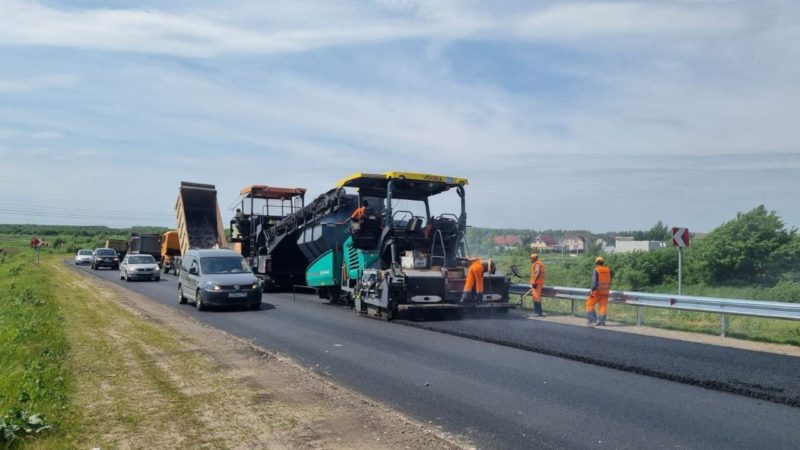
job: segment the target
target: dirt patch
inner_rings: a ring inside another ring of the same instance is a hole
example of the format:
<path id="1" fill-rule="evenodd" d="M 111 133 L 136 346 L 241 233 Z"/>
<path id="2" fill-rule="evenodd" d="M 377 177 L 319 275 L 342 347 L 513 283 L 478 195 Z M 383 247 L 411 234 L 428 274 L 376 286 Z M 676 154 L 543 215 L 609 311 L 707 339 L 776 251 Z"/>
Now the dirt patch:
<path id="1" fill-rule="evenodd" d="M 448 448 L 470 448 L 468 441 L 424 425 L 307 370 L 292 360 L 199 322 L 188 316 L 103 280 L 61 266 L 56 269 L 69 281 L 64 300 L 76 376 L 76 419 L 85 431 L 75 442 L 82 447 L 145 448 L 339 448 L 343 449 Z"/>

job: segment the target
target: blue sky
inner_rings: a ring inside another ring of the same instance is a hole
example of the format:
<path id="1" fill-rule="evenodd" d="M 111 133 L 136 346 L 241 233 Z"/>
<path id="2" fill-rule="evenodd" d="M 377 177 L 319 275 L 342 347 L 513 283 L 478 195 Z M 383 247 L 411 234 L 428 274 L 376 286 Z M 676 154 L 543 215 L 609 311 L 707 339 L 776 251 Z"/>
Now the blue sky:
<path id="1" fill-rule="evenodd" d="M 800 225 L 796 196 L 800 189 L 800 3 L 793 1 L 564 1 L 560 2 L 375 0 L 369 1 L 169 1 L 0 1 L 0 223 L 170 224 L 176 189 L 182 179 L 217 184 L 221 206 L 229 206 L 242 186 L 254 183 L 306 187 L 314 197 L 351 172 L 405 170 L 469 177 L 468 202 L 470 223 L 477 226 L 606 230 L 648 228 L 658 220 L 703 232 L 761 203 L 776 211 L 791 225 Z M 47 212 L 77 211 L 68 218 Z"/>

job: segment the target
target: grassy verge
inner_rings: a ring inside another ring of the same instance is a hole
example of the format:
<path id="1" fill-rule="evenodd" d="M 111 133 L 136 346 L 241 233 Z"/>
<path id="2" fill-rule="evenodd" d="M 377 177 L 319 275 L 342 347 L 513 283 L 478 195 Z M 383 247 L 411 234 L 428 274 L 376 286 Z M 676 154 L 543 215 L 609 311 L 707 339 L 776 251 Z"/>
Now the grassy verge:
<path id="1" fill-rule="evenodd" d="M 69 409 L 69 375 L 65 366 L 68 350 L 63 313 L 54 296 L 54 291 L 49 282 L 52 275 L 50 268 L 44 265 L 36 269 L 30 252 L 25 252 L 11 248 L 0 251 L 0 447 L 11 447 L 26 443 L 35 447 L 58 447 L 64 436 L 70 432 Z"/>
<path id="2" fill-rule="evenodd" d="M 782 344 L 800 345 L 800 323 L 794 321 L 756 318 L 739 316 L 728 316 L 728 327 L 727 335 L 731 337 L 750 340 Z M 667 310 L 651 308 L 641 308 L 642 324 L 650 327 L 714 335 L 718 335 L 721 330 L 721 316 L 717 314 Z M 637 320 L 636 306 L 616 305 L 611 304 L 609 307 L 608 320 L 630 324 L 636 324 Z M 552 314 L 567 315 L 571 313 L 571 302 L 567 300 L 548 298 L 543 298 L 543 305 L 545 312 Z M 576 316 L 585 317 L 584 302 L 576 301 Z M 524 308 L 531 308 L 531 298 L 527 296 L 524 300 Z"/>

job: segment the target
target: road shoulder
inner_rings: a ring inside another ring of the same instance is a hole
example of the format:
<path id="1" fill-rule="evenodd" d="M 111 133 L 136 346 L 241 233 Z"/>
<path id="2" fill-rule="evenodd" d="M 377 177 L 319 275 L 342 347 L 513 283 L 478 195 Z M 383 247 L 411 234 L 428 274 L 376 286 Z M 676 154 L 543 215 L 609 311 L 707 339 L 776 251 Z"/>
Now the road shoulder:
<path id="1" fill-rule="evenodd" d="M 57 264 L 55 271 L 64 283 L 62 296 L 67 333 L 71 349 L 70 368 L 75 374 L 74 411 L 80 434 L 74 438 L 78 446 L 133 448 L 196 448 L 204 446 L 231 448 L 463 448 L 471 446 L 465 441 L 424 425 L 348 389 L 334 383 L 282 356 L 197 321 L 187 315 L 91 275 Z"/>

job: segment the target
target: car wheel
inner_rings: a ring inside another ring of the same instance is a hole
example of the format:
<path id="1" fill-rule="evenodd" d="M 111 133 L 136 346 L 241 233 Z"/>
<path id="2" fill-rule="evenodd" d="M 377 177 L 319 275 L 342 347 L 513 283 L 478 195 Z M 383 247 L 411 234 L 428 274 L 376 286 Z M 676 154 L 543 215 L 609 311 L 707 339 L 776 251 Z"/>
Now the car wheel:
<path id="1" fill-rule="evenodd" d="M 195 305 L 197 310 L 199 311 L 203 311 L 207 310 L 207 308 L 203 302 L 202 298 L 202 294 L 201 290 L 198 289 L 196 293 L 195 300 Z"/>
<path id="2" fill-rule="evenodd" d="M 155 277 L 153 280 L 153 281 L 158 282 L 160 281 L 160 277 Z"/>
<path id="3" fill-rule="evenodd" d="M 183 294 L 182 287 L 179 283 L 178 290 L 178 300 L 179 304 L 185 304 L 187 303 L 187 299 Z"/>
<path id="4" fill-rule="evenodd" d="M 119 269 L 119 265 L 117 265 L 113 266 L 114 271 L 115 270 L 118 270 Z"/>

